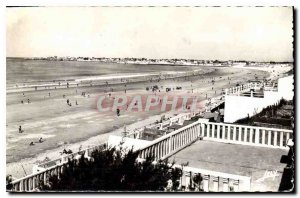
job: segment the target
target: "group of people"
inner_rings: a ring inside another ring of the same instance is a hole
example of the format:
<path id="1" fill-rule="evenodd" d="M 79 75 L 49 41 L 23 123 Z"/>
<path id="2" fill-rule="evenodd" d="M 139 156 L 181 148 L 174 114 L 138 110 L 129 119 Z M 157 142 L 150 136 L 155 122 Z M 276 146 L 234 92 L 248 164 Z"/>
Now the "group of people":
<path id="1" fill-rule="evenodd" d="M 68 98 L 67 101 L 67 105 L 72 106 L 72 104 Z M 75 102 L 76 105 L 78 105 L 77 99 Z"/>
<path id="2" fill-rule="evenodd" d="M 40 137 L 40 140 L 39 138 L 38 143 L 43 143 L 44 141 L 42 137 Z M 34 142 L 33 141 L 28 145 L 33 146 L 34 144 Z"/>
<path id="3" fill-rule="evenodd" d="M 21 128 L 23 127 L 20 125 L 18 131 L 19 129 L 19 133 L 23 133 L 25 131 Z M 40 137 L 38 141 L 39 143 L 43 143 L 44 141 L 42 137 Z M 28 145 L 33 146 L 34 144 L 34 142 L 30 142 L 30 144 Z"/>

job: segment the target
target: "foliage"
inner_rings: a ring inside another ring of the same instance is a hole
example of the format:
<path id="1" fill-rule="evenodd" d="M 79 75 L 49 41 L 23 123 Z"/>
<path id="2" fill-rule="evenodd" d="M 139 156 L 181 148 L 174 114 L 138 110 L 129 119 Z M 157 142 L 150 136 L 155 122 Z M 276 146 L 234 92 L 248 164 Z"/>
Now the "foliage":
<path id="1" fill-rule="evenodd" d="M 12 190 L 13 185 L 12 184 L 12 176 L 11 175 L 7 175 L 6 178 L 6 190 Z"/>
<path id="2" fill-rule="evenodd" d="M 242 124 L 247 124 L 254 125 L 254 122 L 259 122 L 263 123 L 276 124 L 288 127 L 292 126 L 291 125 L 291 116 L 285 115 L 279 115 L 278 112 L 284 105 L 289 105 L 291 102 L 281 99 L 278 105 L 272 105 L 268 106 L 265 108 L 263 108 L 261 112 L 251 117 L 247 117 L 242 119 L 237 120 L 235 123 Z"/>
<path id="3" fill-rule="evenodd" d="M 168 185 L 172 180 L 172 186 L 170 187 L 173 191 L 178 189 L 179 184 L 178 180 L 182 174 L 180 169 L 172 168 L 173 164 L 171 165 L 166 161 L 160 161 L 153 163 L 154 159 L 152 156 L 148 157 L 142 162 L 137 162 L 138 152 L 134 152 L 132 149 L 126 152 L 122 148 L 119 150 L 115 148 L 107 148 L 103 150 L 97 150 L 92 153 L 89 160 L 82 155 L 80 159 L 71 159 L 64 165 L 62 173 L 59 178 L 55 175 L 51 176 L 47 185 L 40 185 L 41 190 L 50 191 L 162 191 L 167 190 Z"/>

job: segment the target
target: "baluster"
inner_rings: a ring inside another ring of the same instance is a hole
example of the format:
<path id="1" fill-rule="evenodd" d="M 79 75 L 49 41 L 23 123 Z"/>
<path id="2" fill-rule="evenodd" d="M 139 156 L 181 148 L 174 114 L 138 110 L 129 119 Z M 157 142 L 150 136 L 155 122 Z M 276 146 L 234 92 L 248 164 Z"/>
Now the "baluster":
<path id="1" fill-rule="evenodd" d="M 225 125 L 223 125 L 222 128 L 222 139 L 225 139 Z"/>
<path id="2" fill-rule="evenodd" d="M 246 141 L 247 143 L 248 130 L 247 128 L 243 127 L 244 133 L 243 132 L 244 139 L 243 137 L 245 143 Z"/>
<path id="3" fill-rule="evenodd" d="M 162 143 L 161 141 L 158 145 L 158 158 L 159 160 L 162 156 Z"/>
<path id="4" fill-rule="evenodd" d="M 161 159 L 164 155 L 164 141 L 162 141 L 161 146 L 160 150 L 161 148 L 161 153 L 160 157 Z"/>
<path id="5" fill-rule="evenodd" d="M 163 154 L 163 156 L 167 155 L 168 147 L 167 140 L 164 140 Z"/>
<path id="6" fill-rule="evenodd" d="M 165 140 L 163 140 L 162 145 L 162 153 L 161 157 L 164 157 L 165 155 L 165 146 L 166 148 Z"/>
<path id="7" fill-rule="evenodd" d="M 32 191 L 33 189 L 33 177 L 28 179 L 29 180 L 28 184 L 29 183 L 28 187 L 29 189 L 27 190 Z"/>
<path id="8" fill-rule="evenodd" d="M 196 130 L 197 134 L 196 133 L 197 137 L 197 138 L 201 136 L 202 135 L 201 132 L 201 124 L 198 123 L 196 126 Z"/>
<path id="9" fill-rule="evenodd" d="M 34 176 L 32 179 L 32 189 L 33 191 L 36 187 L 36 183 L 37 179 L 38 176 Z"/>
<path id="10" fill-rule="evenodd" d="M 169 153 L 171 153 L 172 149 L 172 142 L 173 136 L 171 136 L 168 138 L 169 148 Z"/>
<path id="11" fill-rule="evenodd" d="M 233 141 L 236 141 L 236 126 L 233 126 Z"/>
<path id="12" fill-rule="evenodd" d="M 242 130 L 241 132 L 242 128 L 240 125 L 239 127 L 238 131 L 239 129 L 238 136 L 238 141 L 241 141 L 242 137 Z"/>
<path id="13" fill-rule="evenodd" d="M 24 191 L 24 180 L 21 180 L 19 184 L 20 186 L 19 187 L 21 188 L 19 188 L 21 192 Z"/>
<path id="14" fill-rule="evenodd" d="M 24 191 L 24 180 L 21 180 L 20 183 L 20 190 L 21 192 Z"/>
<path id="15" fill-rule="evenodd" d="M 203 175 L 203 190 L 204 192 L 208 192 L 209 190 L 209 175 Z"/>
<path id="16" fill-rule="evenodd" d="M 220 125 L 217 125 L 217 139 L 220 139 Z"/>
<path id="17" fill-rule="evenodd" d="M 280 145 L 278 146 L 283 147 L 283 131 L 281 131 L 280 134 Z"/>
<path id="18" fill-rule="evenodd" d="M 200 136 L 204 137 L 204 128 L 205 126 L 202 122 L 200 125 Z"/>
<path id="19" fill-rule="evenodd" d="M 271 132 L 272 131 L 268 130 L 268 145 L 271 145 Z"/>
<path id="20" fill-rule="evenodd" d="M 16 183 L 13 185 L 13 190 L 17 192 L 21 191 L 20 190 L 20 182 Z"/>
<path id="21" fill-rule="evenodd" d="M 196 126 L 193 126 L 193 130 L 191 136 L 191 140 L 193 141 L 194 140 L 196 136 L 196 131 L 197 133 L 196 129 L 197 131 Z"/>
<path id="22" fill-rule="evenodd" d="M 28 179 L 24 179 L 24 191 L 28 191 Z"/>
<path id="23" fill-rule="evenodd" d="M 234 192 L 238 192 L 239 190 L 239 180 L 233 180 L 233 190 Z"/>
<path id="24" fill-rule="evenodd" d="M 265 139 L 265 129 L 263 129 L 262 132 L 262 144 L 266 145 L 264 144 L 266 144 Z"/>
<path id="25" fill-rule="evenodd" d="M 274 131 L 274 146 L 277 146 L 277 131 Z"/>
<path id="26" fill-rule="evenodd" d="M 191 184 L 190 182 L 191 178 L 191 176 L 190 178 L 191 174 L 189 171 L 187 174 L 186 172 L 185 178 L 186 190 L 190 190 L 190 188 L 189 188 Z"/>
<path id="27" fill-rule="evenodd" d="M 178 136 L 179 142 L 178 148 L 179 146 L 179 148 L 183 145 L 184 139 L 183 133 L 181 132 Z"/>
<path id="28" fill-rule="evenodd" d="M 219 192 L 219 177 L 215 177 L 214 175 L 213 180 L 213 191 L 215 192 Z"/>
<path id="29" fill-rule="evenodd" d="M 186 130 L 186 138 L 187 136 L 186 142 L 184 146 L 188 143 L 190 142 L 190 133 L 191 129 L 192 128 Z"/>
<path id="30" fill-rule="evenodd" d="M 172 147 L 173 145 L 173 150 L 175 150 L 177 145 L 179 144 L 177 144 L 178 140 L 176 139 L 178 139 L 177 135 L 178 136 L 177 134 L 173 136 L 173 140 Z"/>
<path id="31" fill-rule="evenodd" d="M 230 136 L 231 133 L 231 126 L 227 126 L 227 130 L 228 128 L 227 133 L 227 140 L 231 140 L 230 139 L 231 134 Z"/>
<path id="32" fill-rule="evenodd" d="M 185 190 L 187 188 L 186 183 L 186 173 L 184 170 L 182 173 L 181 181 L 181 185 L 185 187 Z"/>
<path id="33" fill-rule="evenodd" d="M 253 130 L 254 129 L 250 128 L 250 138 L 249 142 L 252 143 L 253 143 Z"/>
<path id="34" fill-rule="evenodd" d="M 223 192 L 228 192 L 229 190 L 229 179 L 227 178 L 223 178 Z"/>
<path id="35" fill-rule="evenodd" d="M 255 144 L 257 144 L 258 146 L 259 142 L 259 130 L 257 127 L 255 130 Z"/>
<path id="36" fill-rule="evenodd" d="M 154 159 L 157 160 L 157 144 L 153 145 L 154 149 Z"/>

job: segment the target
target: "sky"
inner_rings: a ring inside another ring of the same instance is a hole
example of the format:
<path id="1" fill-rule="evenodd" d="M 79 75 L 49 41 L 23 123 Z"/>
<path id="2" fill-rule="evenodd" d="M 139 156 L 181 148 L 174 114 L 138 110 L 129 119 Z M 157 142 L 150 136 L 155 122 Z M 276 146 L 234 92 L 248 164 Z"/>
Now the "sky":
<path id="1" fill-rule="evenodd" d="M 21 7 L 15 8 L 7 7 L 6 12 L 6 57 L 71 56 L 106 57 L 182 58 L 187 59 L 222 60 L 278 61 L 293 61 L 293 11 L 291 7 Z"/>

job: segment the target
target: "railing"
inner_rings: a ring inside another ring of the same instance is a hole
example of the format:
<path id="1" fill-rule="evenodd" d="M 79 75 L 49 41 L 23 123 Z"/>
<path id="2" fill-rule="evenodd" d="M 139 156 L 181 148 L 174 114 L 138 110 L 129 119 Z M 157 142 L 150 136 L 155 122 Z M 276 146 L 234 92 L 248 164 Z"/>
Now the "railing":
<path id="1" fill-rule="evenodd" d="M 81 157 L 81 155 L 85 155 L 87 157 L 91 156 L 91 153 L 96 150 L 100 150 L 106 147 L 106 143 L 102 143 L 102 144 L 87 148 L 87 149 L 82 150 L 75 153 L 63 155 L 61 158 L 53 160 L 37 165 L 38 166 L 33 169 L 35 169 L 34 173 L 36 171 L 40 171 L 46 169 L 50 167 L 64 163 L 66 163 L 68 160 L 69 159 Z"/>
<path id="2" fill-rule="evenodd" d="M 229 192 L 229 191 L 233 192 L 250 191 L 251 189 L 251 177 L 245 176 L 236 175 L 225 173 L 213 171 L 191 167 L 182 167 L 182 176 L 180 179 L 180 186 L 182 190 L 188 191 L 221 192 Z M 174 165 L 174 167 L 181 168 L 180 165 Z M 199 179 L 195 181 L 195 177 L 201 178 L 199 181 Z"/>
<path id="3" fill-rule="evenodd" d="M 212 123 L 205 119 L 199 119 L 199 120 L 191 124 L 170 133 L 155 140 L 149 145 L 139 150 L 139 159 L 144 159 L 150 155 L 154 155 L 155 161 L 168 158 L 175 153 L 197 141 L 199 137 L 203 137 L 204 140 L 210 140 L 228 143 L 268 147 L 273 148 L 279 148 L 284 149 L 288 148 L 286 142 L 294 135 L 292 130 L 281 129 L 249 126 L 229 124 L 219 123 Z M 33 191 L 40 181 L 46 183 L 50 175 L 55 174 L 60 174 L 62 170 L 62 165 L 67 162 L 67 159 L 80 156 L 84 151 L 85 157 L 89 157 L 93 150 L 101 148 L 104 144 L 86 149 L 77 153 L 71 154 L 63 157 L 61 161 L 56 160 L 40 165 L 41 168 L 38 172 L 12 182 L 14 191 Z M 207 181 L 207 177 L 218 178 L 224 178 L 223 182 L 231 179 L 239 182 L 241 181 L 246 182 L 246 186 L 250 186 L 248 179 L 241 176 L 233 176 L 229 174 L 213 172 L 213 171 L 208 172 L 200 169 L 190 167 L 183 170 L 186 172 L 191 172 L 194 174 L 201 174 L 206 175 L 204 178 L 203 189 L 209 190 Z M 49 167 L 46 165 L 53 164 L 53 161 L 56 165 Z M 235 192 L 238 188 L 233 186 Z M 225 187 L 223 186 L 223 189 L 227 189 L 225 182 Z M 213 189 L 220 189 L 215 186 Z M 213 183 L 217 183 L 216 178 Z"/>
<path id="4" fill-rule="evenodd" d="M 50 176 L 54 175 L 58 175 L 58 179 L 63 170 L 63 163 L 61 163 L 61 164 L 53 166 L 37 173 L 34 173 L 25 177 L 15 180 L 12 183 L 13 186 L 12 190 L 16 192 L 25 192 L 23 191 L 31 192 L 36 190 L 40 184 L 47 184 L 48 180 L 49 180 Z"/>
<path id="5" fill-rule="evenodd" d="M 200 131 L 200 126 L 199 122 L 195 122 L 191 124 L 190 124 L 166 135 L 159 138 L 155 140 L 149 145 L 141 149 L 140 148 L 139 158 L 145 159 L 148 156 L 153 154 L 156 160 L 168 157 L 169 156 L 194 142 L 198 139 Z"/>
<path id="6" fill-rule="evenodd" d="M 58 178 L 59 177 L 63 170 L 63 165 L 67 163 L 68 159 L 77 158 L 81 156 L 83 153 L 86 158 L 90 157 L 92 152 L 98 149 L 102 149 L 105 148 L 106 144 L 107 143 L 103 143 L 103 144 L 88 148 L 84 150 L 78 152 L 63 156 L 64 157 L 55 160 L 49 161 L 45 163 L 41 164 L 36 167 L 34 167 L 35 171 L 30 175 L 24 177 L 13 181 L 12 183 L 13 187 L 13 191 L 33 191 L 37 188 L 40 183 L 45 184 L 47 183 L 51 175 L 58 175 Z"/>
<path id="7" fill-rule="evenodd" d="M 191 112 L 187 113 L 182 113 L 165 121 L 164 122 L 153 125 L 150 128 L 162 129 L 161 130 L 169 126 L 170 126 L 175 123 L 178 124 L 184 124 L 182 123 L 186 120 L 188 120 L 194 115 L 193 113 L 195 112 Z"/>
<path id="8" fill-rule="evenodd" d="M 200 135 L 207 140 L 212 140 L 227 143 L 233 143 L 247 145 L 282 148 L 287 149 L 287 142 L 293 135 L 293 131 L 291 130 L 273 128 L 250 126 L 241 125 L 218 123 L 212 123 L 204 120 L 201 123 L 201 131 Z"/>
<path id="9" fill-rule="evenodd" d="M 225 94 L 228 95 L 232 95 L 239 94 L 241 92 L 248 91 L 253 88 L 253 89 L 257 89 L 261 86 L 263 85 L 260 83 L 246 83 L 248 84 L 241 85 L 234 87 L 230 87 L 232 88 L 225 89 Z"/>

